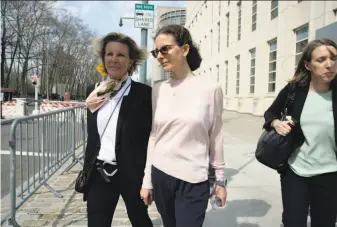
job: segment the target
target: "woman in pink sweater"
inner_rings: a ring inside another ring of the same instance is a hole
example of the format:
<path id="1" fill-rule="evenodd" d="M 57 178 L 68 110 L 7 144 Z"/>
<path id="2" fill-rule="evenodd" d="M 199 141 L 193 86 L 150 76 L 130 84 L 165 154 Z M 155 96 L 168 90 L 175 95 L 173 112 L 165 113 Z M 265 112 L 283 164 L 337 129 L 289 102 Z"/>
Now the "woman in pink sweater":
<path id="1" fill-rule="evenodd" d="M 192 71 L 198 69 L 202 60 L 197 48 L 192 41 L 191 35 L 187 29 L 179 25 L 170 25 L 160 28 L 155 37 L 156 49 L 152 51 L 152 55 L 156 58 L 166 72 L 172 72 L 171 79 L 154 84 L 152 91 L 153 124 L 148 146 L 147 161 L 140 195 L 146 205 L 150 205 L 153 197 L 165 227 L 198 227 L 203 225 L 208 201 L 210 195 L 208 178 L 209 162 L 215 170 L 216 181 L 213 193 L 219 197 L 221 201 L 220 207 L 225 205 L 227 194 L 224 176 L 223 143 L 222 117 L 223 103 L 223 96 L 221 87 L 204 77 L 194 75 Z"/>

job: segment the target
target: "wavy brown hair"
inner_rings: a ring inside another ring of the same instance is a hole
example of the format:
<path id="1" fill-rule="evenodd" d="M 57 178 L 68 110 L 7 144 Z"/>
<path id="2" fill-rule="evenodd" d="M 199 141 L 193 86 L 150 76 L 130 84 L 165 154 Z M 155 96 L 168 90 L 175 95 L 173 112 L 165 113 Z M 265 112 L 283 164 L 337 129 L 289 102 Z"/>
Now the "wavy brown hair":
<path id="1" fill-rule="evenodd" d="M 112 32 L 100 39 L 95 43 L 95 52 L 96 56 L 100 57 L 103 63 L 105 72 L 107 72 L 106 68 L 105 67 L 104 59 L 106 46 L 109 42 L 116 42 L 124 44 L 128 46 L 129 57 L 132 61 L 133 59 L 133 63 L 127 72 L 131 76 L 137 69 L 137 65 L 141 65 L 146 59 L 147 55 L 145 51 L 137 46 L 136 42 L 130 37 L 124 34 L 116 32 Z"/>
<path id="2" fill-rule="evenodd" d="M 317 48 L 324 45 L 325 46 L 333 46 L 337 51 L 337 44 L 333 41 L 329 39 L 325 38 L 314 40 L 307 44 L 303 51 L 300 59 L 297 66 L 295 73 L 293 77 L 289 82 L 290 83 L 295 83 L 301 86 L 306 86 L 311 80 L 311 73 L 310 71 L 306 69 L 305 65 L 306 63 L 311 61 L 312 59 L 312 52 Z M 336 86 L 337 86 L 337 77 L 336 77 L 331 81 L 330 85 L 331 87 Z M 330 52 L 331 55 L 334 56 L 334 53 Z"/>

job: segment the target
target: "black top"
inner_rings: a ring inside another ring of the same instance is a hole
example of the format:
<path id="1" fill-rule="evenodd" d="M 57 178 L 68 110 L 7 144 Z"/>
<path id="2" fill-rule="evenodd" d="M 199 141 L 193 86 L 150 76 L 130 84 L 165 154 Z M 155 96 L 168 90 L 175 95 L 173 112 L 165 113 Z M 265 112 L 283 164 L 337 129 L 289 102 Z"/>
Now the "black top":
<path id="1" fill-rule="evenodd" d="M 116 159 L 119 173 L 125 181 L 122 182 L 126 184 L 121 186 L 121 187 L 125 186 L 130 187 L 134 186 L 140 189 L 142 184 L 147 154 L 147 148 L 152 122 L 151 88 L 144 84 L 132 81 L 129 94 L 123 97 L 117 121 L 115 150 L 116 154 Z M 88 109 L 87 114 L 87 130 L 88 134 L 85 155 L 84 168 L 86 168 L 92 160 L 98 158 L 95 155 L 100 147 L 100 139 L 97 127 L 97 116 L 98 110 L 92 114 Z M 92 85 L 87 88 L 87 96 L 92 92 L 96 85 Z M 86 200 L 86 192 L 83 199 Z M 89 188 L 90 186 L 90 179 L 89 181 Z"/>
<path id="2" fill-rule="evenodd" d="M 296 85 L 295 90 L 295 96 L 293 105 L 290 106 L 288 110 L 289 114 L 298 122 L 294 130 L 293 148 L 298 148 L 304 143 L 305 139 L 303 132 L 300 125 L 300 119 L 305 101 L 307 97 L 309 89 L 309 82 L 307 85 L 303 86 Z M 290 84 L 287 84 L 279 93 L 277 97 L 272 104 L 266 111 L 264 114 L 265 122 L 263 126 L 266 130 L 271 130 L 271 122 L 276 119 L 280 119 L 282 110 L 284 106 L 288 93 L 288 89 L 290 89 Z M 335 140 L 337 146 L 337 85 L 332 88 L 332 99 L 333 111 L 335 130 Z"/>

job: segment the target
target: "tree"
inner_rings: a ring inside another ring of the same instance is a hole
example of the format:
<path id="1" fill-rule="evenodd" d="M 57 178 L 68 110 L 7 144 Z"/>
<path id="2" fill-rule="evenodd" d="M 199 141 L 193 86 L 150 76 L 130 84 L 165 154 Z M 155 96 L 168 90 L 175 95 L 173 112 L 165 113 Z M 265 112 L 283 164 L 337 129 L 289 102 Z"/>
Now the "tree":
<path id="1" fill-rule="evenodd" d="M 3 86 L 20 88 L 20 92 L 22 96 L 27 96 L 31 87 L 29 78 L 31 74 L 38 73 L 41 81 L 40 93 L 44 94 L 48 93 L 60 83 L 66 85 L 66 89 L 79 96 L 85 96 L 85 87 L 99 80 L 99 76 L 95 69 L 96 61 L 89 47 L 95 34 L 83 25 L 82 20 L 71 15 L 68 11 L 61 9 L 57 11 L 53 8 L 55 1 L 8 1 L 2 1 L 1 8 L 1 22 L 2 26 L 1 39 L 1 70 L 2 78 L 1 82 Z"/>

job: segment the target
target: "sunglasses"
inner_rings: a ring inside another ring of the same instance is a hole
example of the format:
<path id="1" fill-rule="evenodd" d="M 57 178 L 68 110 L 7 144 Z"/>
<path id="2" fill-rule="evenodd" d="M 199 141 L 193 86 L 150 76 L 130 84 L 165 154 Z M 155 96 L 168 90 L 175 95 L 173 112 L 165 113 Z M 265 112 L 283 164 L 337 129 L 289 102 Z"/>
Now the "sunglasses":
<path id="1" fill-rule="evenodd" d="M 154 58 L 158 58 L 157 57 L 159 53 L 159 52 L 163 55 L 169 54 L 168 53 L 168 52 L 170 48 L 170 47 L 175 46 L 177 45 L 165 45 L 163 46 L 159 49 L 152 50 L 151 53 L 152 54 Z"/>

